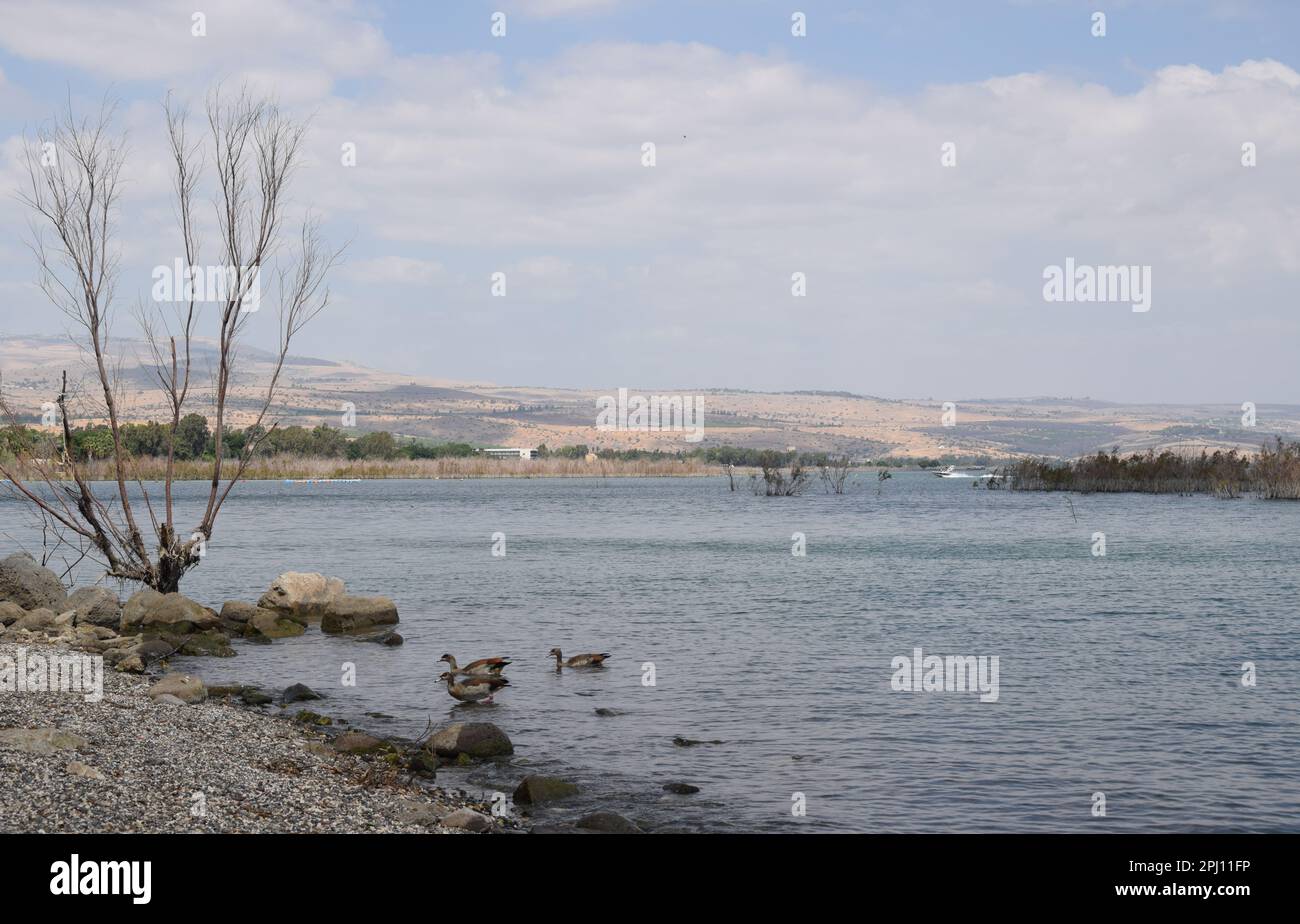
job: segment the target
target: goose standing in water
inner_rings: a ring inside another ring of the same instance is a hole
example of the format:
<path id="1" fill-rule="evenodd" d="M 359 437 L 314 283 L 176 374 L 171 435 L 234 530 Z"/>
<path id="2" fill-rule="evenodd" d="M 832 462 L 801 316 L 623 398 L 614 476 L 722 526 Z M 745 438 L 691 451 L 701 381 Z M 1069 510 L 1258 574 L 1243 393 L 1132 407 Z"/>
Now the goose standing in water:
<path id="1" fill-rule="evenodd" d="M 473 676 L 461 678 L 458 682 L 456 675 L 449 671 L 440 675 L 438 679 L 446 682 L 448 693 L 454 698 L 463 702 L 491 704 L 493 695 L 502 688 L 510 684 L 506 678 L 497 676 Z"/>
<path id="2" fill-rule="evenodd" d="M 499 657 L 485 658 L 471 662 L 463 667 L 458 667 L 456 659 L 453 655 L 444 653 L 439 660 L 448 663 L 451 673 L 466 676 L 500 676 L 505 666 L 511 662 L 507 659 Z"/>
<path id="3" fill-rule="evenodd" d="M 558 672 L 564 667 L 574 668 L 583 667 L 603 667 L 604 660 L 610 657 L 610 653 L 592 653 L 576 655 L 565 660 L 559 648 L 554 648 L 548 653 L 556 659 L 556 671 Z"/>

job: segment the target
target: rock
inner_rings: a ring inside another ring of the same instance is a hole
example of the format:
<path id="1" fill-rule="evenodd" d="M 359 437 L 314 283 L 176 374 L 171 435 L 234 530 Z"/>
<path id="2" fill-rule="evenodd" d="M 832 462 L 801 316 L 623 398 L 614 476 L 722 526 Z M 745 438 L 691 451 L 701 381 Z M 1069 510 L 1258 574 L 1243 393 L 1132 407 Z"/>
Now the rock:
<path id="1" fill-rule="evenodd" d="M 185 639 L 180 649 L 180 654 L 192 656 L 232 657 L 236 654 L 228 640 L 223 634 L 216 630 L 209 630 L 205 632 L 194 633 Z"/>
<path id="2" fill-rule="evenodd" d="M 304 634 L 306 626 L 295 620 L 281 616 L 273 611 L 259 608 L 249 621 L 247 625 L 263 636 L 270 639 L 293 637 Z"/>
<path id="3" fill-rule="evenodd" d="M 297 702 L 304 701 L 321 699 L 321 696 L 310 688 L 303 684 L 294 684 L 284 690 L 280 698 L 281 703 L 286 705 Z"/>
<path id="4" fill-rule="evenodd" d="M 225 685 L 214 685 L 207 688 L 209 699 L 228 698 L 238 696 L 243 692 L 244 686 L 240 684 L 229 684 Z"/>
<path id="5" fill-rule="evenodd" d="M 273 700 L 273 697 L 255 688 L 250 687 L 244 689 L 240 695 L 241 701 L 247 705 L 254 706 L 258 706 L 270 704 Z"/>
<path id="6" fill-rule="evenodd" d="M 61 612 L 68 595 L 55 572 L 42 566 L 28 553 L 17 552 L 0 561 L 0 600 L 12 602 L 26 610 L 45 608 Z"/>
<path id="7" fill-rule="evenodd" d="M 697 793 L 700 792 L 699 787 L 683 782 L 668 782 L 663 785 L 663 790 L 671 793 L 684 795 Z"/>
<path id="8" fill-rule="evenodd" d="M 334 749 L 340 753 L 355 754 L 366 754 L 373 753 L 383 748 L 385 744 L 383 740 L 359 731 L 351 730 L 338 736 L 332 743 Z"/>
<path id="9" fill-rule="evenodd" d="M 621 711 L 609 708 L 602 707 L 594 709 L 595 715 L 602 717 L 615 717 L 623 714 Z"/>
<path id="10" fill-rule="evenodd" d="M 146 588 L 131 597 L 123 607 L 121 623 L 122 631 L 137 631 L 150 628 L 186 635 L 215 627 L 220 621 L 220 617 L 212 611 L 198 603 L 178 593 L 161 594 L 154 590 Z"/>
<path id="11" fill-rule="evenodd" d="M 33 754 L 49 754 L 59 750 L 77 750 L 89 747 L 89 741 L 78 735 L 50 727 L 32 729 L 18 728 L 8 728 L 0 729 L 0 747 L 6 747 Z"/>
<path id="12" fill-rule="evenodd" d="M 404 642 L 404 638 L 392 629 L 375 634 L 362 636 L 359 640 L 382 645 L 388 647 L 396 647 L 401 646 Z"/>
<path id="13" fill-rule="evenodd" d="M 454 723 L 434 733 L 425 745 L 425 749 L 431 751 L 440 757 L 456 758 L 463 754 L 479 759 L 510 755 L 514 753 L 513 745 L 506 733 L 494 724 L 483 722 Z"/>
<path id="14" fill-rule="evenodd" d="M 239 623 L 247 623 L 261 608 L 253 604 L 235 600 L 229 600 L 224 602 L 220 611 L 221 620 Z"/>
<path id="15" fill-rule="evenodd" d="M 391 599 L 380 596 L 361 596 L 348 595 L 337 598 L 322 616 L 321 627 L 322 631 L 331 634 L 351 633 L 365 631 L 376 627 L 397 624 L 399 620 L 395 603 Z"/>
<path id="16" fill-rule="evenodd" d="M 279 575 L 258 601 L 257 606 L 273 610 L 300 620 L 321 617 L 336 600 L 344 596 L 345 586 L 342 580 L 315 573 L 288 572 Z"/>
<path id="17" fill-rule="evenodd" d="M 169 695 L 173 696 L 187 704 L 202 702 L 207 699 L 207 692 L 202 681 L 196 676 L 178 673 L 169 673 L 149 688 L 147 695 L 154 697 Z"/>
<path id="18" fill-rule="evenodd" d="M 575 823 L 577 828 L 597 831 L 605 833 L 630 834 L 641 834 L 645 832 L 632 821 L 616 813 L 604 811 L 598 811 L 584 816 Z"/>
<path id="19" fill-rule="evenodd" d="M 0 625 L 7 626 L 11 625 L 26 615 L 26 612 L 21 606 L 8 600 L 0 601 Z"/>
<path id="20" fill-rule="evenodd" d="M 333 724 L 332 719 L 310 710 L 300 710 L 294 716 L 292 720 L 300 724 L 306 724 L 322 726 L 328 726 Z"/>
<path id="21" fill-rule="evenodd" d="M 579 791 L 579 787 L 560 778 L 535 775 L 529 775 L 524 778 L 513 793 L 513 801 L 518 804 L 538 804 L 557 800 L 576 795 Z"/>
<path id="22" fill-rule="evenodd" d="M 14 628 L 33 632 L 46 630 L 54 626 L 56 615 L 53 611 L 47 608 L 37 608 L 27 613 L 13 624 Z"/>
<path id="23" fill-rule="evenodd" d="M 185 701 L 175 695 L 164 693 L 155 695 L 152 698 L 155 703 L 169 705 L 178 705 L 182 706 L 187 705 Z"/>
<path id="24" fill-rule="evenodd" d="M 177 653 L 180 647 L 178 643 L 160 638 L 147 638 L 138 642 L 126 651 L 127 655 L 135 655 L 141 658 L 145 664 L 152 664 L 165 659 Z"/>
<path id="25" fill-rule="evenodd" d="M 690 739 L 678 736 L 673 738 L 673 744 L 680 747 L 688 747 L 706 744 L 723 744 L 724 742 L 720 740 L 704 740 Z"/>
<path id="26" fill-rule="evenodd" d="M 66 772 L 71 775 L 101 781 L 108 779 L 102 772 L 86 764 L 76 761 L 71 761 L 66 766 Z"/>
<path id="27" fill-rule="evenodd" d="M 438 820 L 439 824 L 445 827 L 466 830 L 477 833 L 493 828 L 493 823 L 489 817 L 481 813 L 468 808 L 462 808 L 447 815 Z"/>
<path id="28" fill-rule="evenodd" d="M 145 664 L 141 657 L 133 654 L 125 657 L 117 661 L 114 666 L 117 671 L 138 674 L 145 672 Z"/>
<path id="29" fill-rule="evenodd" d="M 100 586 L 78 588 L 68 597 L 63 607 L 75 611 L 75 622 L 79 625 L 89 625 L 117 629 L 121 624 L 122 605 L 116 594 L 107 588 Z"/>
<path id="30" fill-rule="evenodd" d="M 395 820 L 402 823 L 411 824 L 430 825 L 438 822 L 438 812 L 436 806 L 428 802 L 415 799 L 404 798 L 399 800 L 398 807 Z"/>

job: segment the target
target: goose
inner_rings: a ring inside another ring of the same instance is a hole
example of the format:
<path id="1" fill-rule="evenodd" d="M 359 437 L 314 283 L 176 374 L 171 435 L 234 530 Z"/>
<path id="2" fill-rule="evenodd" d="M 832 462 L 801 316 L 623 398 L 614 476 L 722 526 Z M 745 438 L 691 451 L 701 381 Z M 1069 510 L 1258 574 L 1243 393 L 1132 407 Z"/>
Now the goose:
<path id="1" fill-rule="evenodd" d="M 575 668 L 580 667 L 602 667 L 604 660 L 610 657 L 610 653 L 592 653 L 577 655 L 565 660 L 559 648 L 554 648 L 548 653 L 556 658 L 556 670 L 559 671 L 563 667 Z"/>
<path id="2" fill-rule="evenodd" d="M 455 657 L 450 654 L 443 654 L 439 660 L 448 664 L 452 673 L 467 676 L 500 676 L 505 666 L 510 663 L 509 659 L 498 657 L 479 659 L 459 668 Z"/>
<path id="3" fill-rule="evenodd" d="M 440 675 L 438 679 L 446 682 L 448 693 L 454 698 L 463 702 L 492 704 L 492 696 L 498 691 L 510 683 L 506 678 L 495 676 L 479 676 L 465 677 L 458 681 L 453 673 L 449 671 Z"/>

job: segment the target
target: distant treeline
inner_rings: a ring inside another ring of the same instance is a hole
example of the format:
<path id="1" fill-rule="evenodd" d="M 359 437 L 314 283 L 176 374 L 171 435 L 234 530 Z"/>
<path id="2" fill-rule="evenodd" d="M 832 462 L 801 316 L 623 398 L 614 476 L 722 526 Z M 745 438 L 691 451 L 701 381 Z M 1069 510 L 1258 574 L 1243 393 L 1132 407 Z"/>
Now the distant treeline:
<path id="1" fill-rule="evenodd" d="M 472 457 L 478 452 L 475 446 L 461 442 L 433 443 L 380 431 L 353 436 L 340 429 L 321 424 L 311 428 L 296 425 L 271 428 L 225 428 L 222 443 L 223 457 L 239 458 L 250 441 L 260 440 L 254 457 L 267 459 L 281 456 L 354 460 L 410 460 Z M 751 468 L 798 465 L 816 468 L 851 458 L 843 453 L 763 449 L 726 446 L 701 446 L 687 451 L 593 448 L 583 444 L 550 448 L 544 444 L 536 448 L 538 458 L 583 460 L 593 453 L 599 460 L 625 462 L 655 462 L 687 461 L 699 464 Z M 21 453 L 57 459 L 61 449 L 61 434 L 39 428 L 17 425 L 0 428 L 0 452 L 10 456 Z M 181 461 L 212 460 L 216 451 L 214 435 L 205 416 L 191 413 L 180 420 L 175 437 L 175 458 Z M 168 427 L 162 423 L 123 424 L 120 432 L 126 452 L 137 458 L 159 458 L 167 455 Z M 111 458 L 113 449 L 112 434 L 107 424 L 73 428 L 70 452 L 77 462 Z M 992 464 L 989 456 L 946 456 L 938 457 L 852 457 L 851 464 L 899 468 Z"/>
<path id="2" fill-rule="evenodd" d="M 257 442 L 255 457 L 267 458 L 282 456 L 359 460 L 430 459 L 472 456 L 475 452 L 475 447 L 464 443 L 427 444 L 413 441 L 401 441 L 386 430 L 350 437 L 342 430 L 323 425 L 310 428 L 295 426 L 269 428 L 226 428 L 222 440 L 223 457 L 239 458 L 251 441 Z M 216 451 L 214 436 L 204 415 L 190 414 L 180 420 L 174 440 L 175 457 L 181 461 L 213 459 Z M 20 425 L 0 429 L 0 451 L 12 456 L 19 453 L 57 458 L 61 447 L 61 435 Z M 168 427 L 162 424 L 151 422 L 140 424 L 124 424 L 120 429 L 123 445 L 129 454 L 138 458 L 157 458 L 167 455 Z M 113 435 L 106 424 L 72 429 L 70 453 L 79 462 L 112 457 Z"/>
<path id="3" fill-rule="evenodd" d="M 1209 493 L 1224 497 L 1235 497 L 1248 491 L 1269 499 L 1300 499 L 1300 443 L 1287 444 L 1279 438 L 1273 446 L 1265 445 L 1257 456 L 1242 455 L 1235 450 L 1188 456 L 1166 451 L 1159 454 L 1152 452 L 1122 457 L 1115 451 L 1097 454 L 1070 462 L 1023 460 L 1009 465 L 1010 485 L 1015 490 L 1052 491 L 1171 493 Z"/>

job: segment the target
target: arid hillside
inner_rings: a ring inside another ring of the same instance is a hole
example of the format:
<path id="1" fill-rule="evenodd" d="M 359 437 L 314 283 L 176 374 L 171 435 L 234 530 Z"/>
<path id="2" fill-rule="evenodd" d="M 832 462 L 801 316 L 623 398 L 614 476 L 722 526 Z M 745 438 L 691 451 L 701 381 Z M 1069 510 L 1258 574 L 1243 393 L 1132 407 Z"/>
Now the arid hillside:
<path id="1" fill-rule="evenodd" d="M 1074 456 L 1099 449 L 1230 448 L 1253 449 L 1273 436 L 1300 437 L 1300 405 L 1258 405 L 1255 427 L 1244 426 L 1241 402 L 1218 405 L 1127 405 L 1072 398 L 975 399 L 955 395 L 922 400 L 889 400 L 865 395 L 819 392 L 769 393 L 691 388 L 672 383 L 618 383 L 605 388 L 571 389 L 442 380 L 371 369 L 348 362 L 298 356 L 289 360 L 274 410 L 281 423 L 346 425 L 353 410 L 357 432 L 380 430 L 436 441 L 462 441 L 481 446 L 530 447 L 586 444 L 595 447 L 683 450 L 712 445 L 835 451 L 863 460 L 885 456 Z M 65 339 L 27 336 L 0 338 L 0 369 L 5 397 L 24 423 L 39 423 L 43 404 L 52 400 L 65 369 L 75 395 L 70 404 L 82 423 L 96 421 L 101 415 L 84 355 Z M 703 439 L 688 442 L 686 432 L 597 429 L 598 400 L 616 394 L 620 384 L 632 395 L 701 396 L 703 403 Z M 119 388 L 131 420 L 164 419 L 165 411 L 142 343 L 118 340 Z M 273 356 L 247 347 L 242 350 L 231 424 L 242 427 L 256 412 Z M 196 365 L 196 398 L 189 410 L 206 413 L 214 349 L 200 343 Z M 945 427 L 945 401 L 955 405 Z"/>

